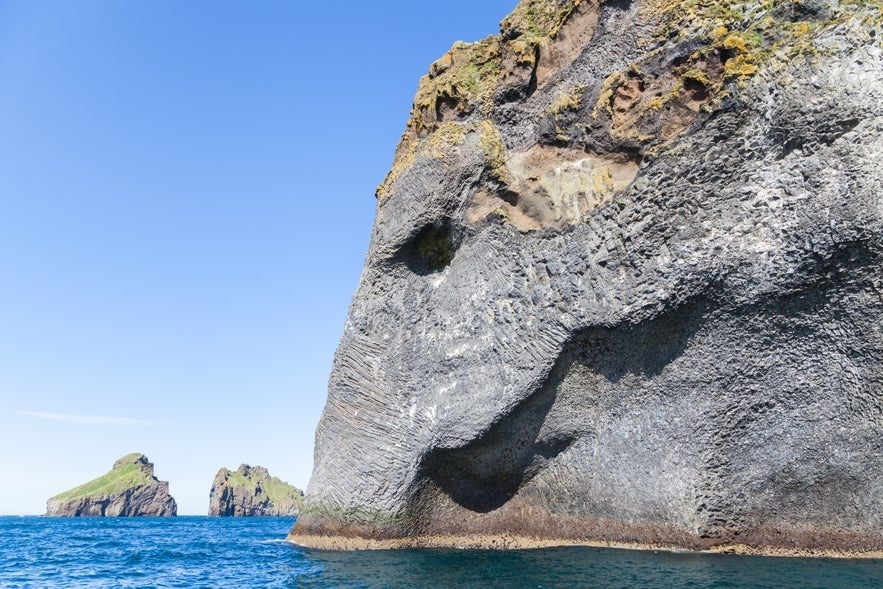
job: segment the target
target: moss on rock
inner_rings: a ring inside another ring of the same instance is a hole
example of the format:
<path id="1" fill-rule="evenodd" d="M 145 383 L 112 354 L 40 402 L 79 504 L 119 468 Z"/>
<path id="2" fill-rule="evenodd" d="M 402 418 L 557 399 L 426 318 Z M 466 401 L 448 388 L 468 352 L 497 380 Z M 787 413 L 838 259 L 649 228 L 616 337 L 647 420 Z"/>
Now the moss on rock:
<path id="1" fill-rule="evenodd" d="M 122 492 L 129 488 L 152 484 L 155 482 L 152 466 L 144 455 L 139 453 L 133 453 L 125 456 L 116 461 L 111 471 L 74 488 L 53 496 L 51 500 L 74 500 L 89 497 L 109 495 Z"/>
<path id="2" fill-rule="evenodd" d="M 297 515 L 303 500 L 303 492 L 296 487 L 270 474 L 265 467 L 242 464 L 235 472 L 221 467 L 215 478 L 210 493 L 209 515 L 224 516 Z"/>
<path id="3" fill-rule="evenodd" d="M 449 51 L 431 65 L 428 73 L 420 80 L 406 129 L 398 146 L 392 168 L 375 192 L 378 198 L 384 197 L 403 172 L 427 146 L 423 139 L 441 131 L 445 137 L 432 143 L 431 155 L 439 157 L 438 143 L 449 144 L 451 139 L 462 140 L 462 135 L 451 134 L 450 122 L 461 122 L 476 113 L 485 118 L 491 111 L 495 94 L 511 81 L 505 63 L 530 70 L 536 66 L 537 47 L 554 37 L 582 0 L 522 0 L 511 14 L 501 22 L 501 34 L 488 37 L 475 43 L 456 42 Z M 521 81 L 527 84 L 529 75 Z M 511 61 L 506 62 L 506 56 L 511 56 Z"/>

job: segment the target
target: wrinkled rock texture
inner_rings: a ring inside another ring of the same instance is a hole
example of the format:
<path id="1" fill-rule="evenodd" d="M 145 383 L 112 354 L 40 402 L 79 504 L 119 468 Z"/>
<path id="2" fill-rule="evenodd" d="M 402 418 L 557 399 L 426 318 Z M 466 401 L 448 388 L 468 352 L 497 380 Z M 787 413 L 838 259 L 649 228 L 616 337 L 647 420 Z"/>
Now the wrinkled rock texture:
<path id="1" fill-rule="evenodd" d="M 378 208 L 367 261 L 336 356 L 325 410 L 318 427 L 314 472 L 291 541 L 321 547 L 504 545 L 581 542 L 766 552 L 879 554 L 883 547 L 883 98 L 881 1 L 525 0 L 501 25 L 501 35 L 473 44 L 458 43 L 424 76 L 390 175 L 378 190 Z"/>
<path id="2" fill-rule="evenodd" d="M 177 505 L 173 497 L 169 496 L 169 482 L 159 481 L 154 475 L 154 465 L 142 454 L 130 454 L 116 461 L 111 471 L 102 476 L 76 488 L 56 496 L 47 501 L 47 516 L 85 516 L 175 516 L 177 512 Z"/>
<path id="3" fill-rule="evenodd" d="M 209 516 L 296 516 L 303 501 L 303 493 L 294 486 L 271 476 L 266 468 L 259 466 L 250 466 L 244 463 L 235 472 L 221 467 L 214 480 L 210 492 Z"/>

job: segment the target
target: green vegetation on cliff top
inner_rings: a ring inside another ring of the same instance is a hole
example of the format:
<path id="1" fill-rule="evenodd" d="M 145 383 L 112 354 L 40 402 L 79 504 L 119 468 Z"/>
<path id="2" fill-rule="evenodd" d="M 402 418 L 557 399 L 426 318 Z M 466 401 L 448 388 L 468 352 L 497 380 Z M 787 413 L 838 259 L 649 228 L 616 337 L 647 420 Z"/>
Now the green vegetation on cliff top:
<path id="1" fill-rule="evenodd" d="M 303 500 L 303 494 L 298 488 L 274 476 L 270 476 L 265 479 L 256 478 L 249 476 L 241 469 L 236 471 L 228 471 L 227 480 L 227 485 L 242 487 L 253 495 L 259 482 L 263 493 L 267 495 L 270 500 L 273 504 L 278 506 L 287 503 L 301 504 Z"/>
<path id="2" fill-rule="evenodd" d="M 584 0 L 566 0 L 554 2 L 547 0 L 522 0 L 510 14 L 504 18 L 500 24 L 503 35 L 509 37 L 525 35 L 535 38 L 551 37 L 555 36 L 562 25 L 576 8 Z"/>
<path id="3" fill-rule="evenodd" d="M 844 0 L 829 4 L 796 0 L 646 0 L 638 7 L 645 20 L 655 25 L 649 37 L 640 41 L 649 59 L 673 40 L 683 43 L 697 42 L 697 49 L 691 59 L 698 62 L 716 51 L 726 55 L 723 78 L 708 88 L 719 94 L 725 84 L 735 80 L 741 86 L 764 65 L 769 65 L 774 56 L 787 60 L 797 55 L 812 55 L 818 52 L 814 41 L 821 31 L 842 24 L 854 16 L 856 8 L 865 9 L 866 24 L 871 28 L 881 23 L 883 0 Z M 501 33 L 474 43 L 457 42 L 444 56 L 435 62 L 419 84 L 406 130 L 397 149 L 393 166 L 376 192 L 378 198 L 385 196 L 402 173 L 413 164 L 416 156 L 432 143 L 424 139 L 450 123 L 447 119 L 463 120 L 477 110 L 483 119 L 490 115 L 494 94 L 507 82 L 506 55 L 512 55 L 518 67 L 535 67 L 538 49 L 555 39 L 561 28 L 584 0 L 522 0 L 501 23 Z M 607 83 L 624 72 L 613 72 Z"/>
<path id="4" fill-rule="evenodd" d="M 116 461 L 111 471 L 95 479 L 69 490 L 53 496 L 50 500 L 73 500 L 88 497 L 105 496 L 121 492 L 129 488 L 153 484 L 155 483 L 152 467 L 143 454 L 133 453 L 125 456 Z"/>

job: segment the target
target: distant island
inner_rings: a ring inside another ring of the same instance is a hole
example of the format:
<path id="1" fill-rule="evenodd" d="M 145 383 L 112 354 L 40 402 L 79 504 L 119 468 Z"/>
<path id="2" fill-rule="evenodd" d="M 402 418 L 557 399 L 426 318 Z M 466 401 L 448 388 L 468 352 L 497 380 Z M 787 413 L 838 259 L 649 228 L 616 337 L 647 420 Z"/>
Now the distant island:
<path id="1" fill-rule="evenodd" d="M 154 475 L 154 466 L 143 453 L 131 453 L 117 460 L 110 472 L 65 492 L 55 495 L 47 501 L 47 516 L 65 516 L 69 517 L 90 516 L 116 517 L 121 516 L 174 516 L 178 513 L 176 501 L 169 494 L 169 485 L 167 481 L 159 481 Z"/>
<path id="2" fill-rule="evenodd" d="M 303 493 L 300 489 L 269 474 L 268 470 L 261 466 L 250 466 L 242 463 L 236 471 L 231 471 L 226 468 L 221 468 L 216 475 L 210 493 L 209 516 L 296 516 L 303 501 Z"/>

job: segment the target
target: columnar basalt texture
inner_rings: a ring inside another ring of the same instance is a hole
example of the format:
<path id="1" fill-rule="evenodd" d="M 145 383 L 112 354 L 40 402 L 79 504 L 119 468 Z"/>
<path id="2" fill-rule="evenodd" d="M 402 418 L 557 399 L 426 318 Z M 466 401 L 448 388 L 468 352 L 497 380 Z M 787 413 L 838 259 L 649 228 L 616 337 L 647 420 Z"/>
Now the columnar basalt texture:
<path id="1" fill-rule="evenodd" d="M 392 169 L 381 188 L 368 258 L 333 366 L 326 408 L 317 429 L 314 473 L 291 541 L 317 547 L 468 545 L 520 546 L 580 542 L 768 552 L 877 554 L 883 549 L 883 74 L 881 1 L 524 0 L 502 24 L 500 36 L 454 47 L 424 76 Z"/>

